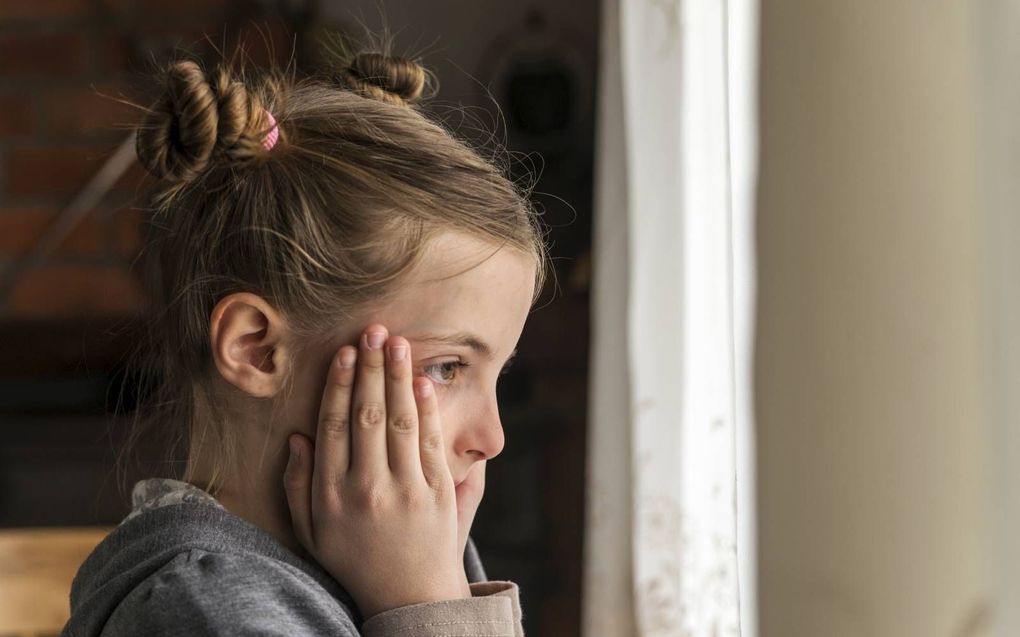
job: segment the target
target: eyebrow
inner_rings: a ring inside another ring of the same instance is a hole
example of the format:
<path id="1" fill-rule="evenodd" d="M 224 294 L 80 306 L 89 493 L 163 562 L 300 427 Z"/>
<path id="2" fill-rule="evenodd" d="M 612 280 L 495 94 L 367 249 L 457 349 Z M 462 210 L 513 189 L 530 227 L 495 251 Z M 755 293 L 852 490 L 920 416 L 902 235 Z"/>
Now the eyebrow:
<path id="1" fill-rule="evenodd" d="M 429 333 L 412 336 L 413 340 L 419 341 L 424 343 L 453 345 L 469 348 L 488 359 L 492 359 L 493 355 L 493 350 L 487 343 L 478 336 L 469 332 L 458 332 L 450 334 L 437 334 Z M 510 354 L 504 364 L 509 363 L 517 354 L 518 350 L 516 347 Z"/>

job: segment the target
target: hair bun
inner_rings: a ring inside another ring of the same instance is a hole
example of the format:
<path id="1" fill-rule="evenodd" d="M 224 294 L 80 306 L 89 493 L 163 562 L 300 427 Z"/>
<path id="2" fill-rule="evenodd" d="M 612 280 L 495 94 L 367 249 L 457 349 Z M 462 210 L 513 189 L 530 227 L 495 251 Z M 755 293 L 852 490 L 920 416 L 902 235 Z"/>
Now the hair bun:
<path id="1" fill-rule="evenodd" d="M 157 178 L 186 182 L 207 168 L 214 155 L 221 153 L 236 159 L 250 158 L 260 152 L 261 144 L 254 130 L 264 119 L 262 110 L 243 83 L 233 78 L 225 68 L 218 67 L 209 78 L 198 64 L 192 61 L 178 61 L 168 68 L 164 95 L 145 117 L 136 134 L 136 151 L 143 166 Z"/>
<path id="2" fill-rule="evenodd" d="M 398 105 L 406 105 L 418 99 L 422 94 L 426 80 L 426 70 L 417 63 L 406 58 L 387 56 L 377 53 L 361 53 L 354 57 L 347 68 L 337 73 L 337 80 L 351 90 L 364 96 Z"/>

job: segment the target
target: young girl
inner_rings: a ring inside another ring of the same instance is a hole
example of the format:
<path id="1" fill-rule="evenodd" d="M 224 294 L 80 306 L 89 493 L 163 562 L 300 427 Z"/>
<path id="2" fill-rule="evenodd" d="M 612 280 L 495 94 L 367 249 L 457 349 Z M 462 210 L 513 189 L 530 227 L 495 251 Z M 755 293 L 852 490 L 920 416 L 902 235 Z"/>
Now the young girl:
<path id="1" fill-rule="evenodd" d="M 148 172 L 167 183 L 157 199 L 150 291 L 150 378 L 157 379 L 151 420 L 186 443 L 186 466 L 180 479 L 146 479 L 134 485 L 132 511 L 83 563 L 74 581 L 65 636 L 166 635 L 523 635 L 516 583 L 488 580 L 468 532 L 482 495 L 486 462 L 499 454 L 505 442 L 495 395 L 498 377 L 513 355 L 528 313 L 543 286 L 548 256 L 538 218 L 524 194 L 495 167 L 416 108 L 427 74 L 412 60 L 365 52 L 350 59 L 330 78 L 296 80 L 273 71 L 255 79 L 181 60 L 167 69 L 165 91 L 137 130 L 137 154 Z"/>

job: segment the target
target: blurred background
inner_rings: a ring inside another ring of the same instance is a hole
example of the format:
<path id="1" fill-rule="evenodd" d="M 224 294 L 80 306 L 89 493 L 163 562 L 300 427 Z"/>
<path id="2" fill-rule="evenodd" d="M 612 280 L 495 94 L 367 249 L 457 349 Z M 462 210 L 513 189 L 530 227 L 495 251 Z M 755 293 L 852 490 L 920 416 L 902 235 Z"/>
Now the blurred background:
<path id="1" fill-rule="evenodd" d="M 108 96 L 142 100 L 144 73 L 178 47 L 215 60 L 214 48 L 244 41 L 253 60 L 320 68 L 324 43 L 390 27 L 398 50 L 419 54 L 441 83 L 431 110 L 468 138 L 496 138 L 523 155 L 517 170 L 537 173 L 536 200 L 548 223 L 556 273 L 524 329 L 515 366 L 499 385 L 507 448 L 488 468 L 486 496 L 472 532 L 490 578 L 518 581 L 528 636 L 1011 636 L 1020 634 L 1020 428 L 1020 338 L 1020 214 L 1020 74 L 1020 0 L 619 0 L 503 2 L 135 0 L 0 0 L 0 634 L 53 634 L 61 611 L 32 623 L 2 623 L 16 614 L 17 591 L 53 590 L 54 605 L 66 604 L 65 574 L 128 509 L 112 464 L 126 424 L 112 412 L 119 396 L 129 414 L 133 398 L 122 365 L 145 302 L 134 274 L 144 241 L 144 210 L 150 189 L 124 140 L 136 113 Z M 127 482 L 160 468 L 146 451 Z M 50 552 L 25 561 L 34 546 Z"/>
<path id="2" fill-rule="evenodd" d="M 241 41 L 256 65 L 296 63 L 305 72 L 323 67 L 325 47 L 389 27 L 396 52 L 419 55 L 441 83 L 432 111 L 467 138 L 482 142 L 493 136 L 511 150 L 530 154 L 515 169 L 540 173 L 535 199 L 551 228 L 557 269 L 521 341 L 513 371 L 500 382 L 502 418 L 509 434 L 500 461 L 489 468 L 486 498 L 472 531 L 490 577 L 520 582 L 530 634 L 577 634 L 579 617 L 587 331 L 588 276 L 585 269 L 590 242 L 593 118 L 597 30 L 597 3 L 315 2 L 83 0 L 71 1 L 0 1 L 0 333 L 0 528 L 114 526 L 128 511 L 128 497 L 118 489 L 114 461 L 134 398 L 122 366 L 145 300 L 138 281 L 147 201 L 152 188 L 129 150 L 117 153 L 138 113 L 115 98 L 148 104 L 146 74 L 176 50 L 192 51 L 211 63 Z M 153 449 L 128 476 L 128 482 L 160 468 Z M 105 165 L 112 182 L 92 182 Z M 124 418 L 113 416 L 118 399 L 123 400 Z"/>

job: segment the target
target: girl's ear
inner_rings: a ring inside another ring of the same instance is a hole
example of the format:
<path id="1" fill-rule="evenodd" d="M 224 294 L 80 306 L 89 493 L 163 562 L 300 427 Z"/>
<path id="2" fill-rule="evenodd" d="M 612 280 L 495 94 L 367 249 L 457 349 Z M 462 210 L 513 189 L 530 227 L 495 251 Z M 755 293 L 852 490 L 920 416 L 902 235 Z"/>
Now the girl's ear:
<path id="1" fill-rule="evenodd" d="M 277 393 L 283 386 L 289 356 L 286 321 L 264 299 L 252 293 L 234 293 L 225 297 L 218 302 L 210 316 L 210 343 L 213 360 L 223 378 L 251 396 L 268 397 Z"/>

